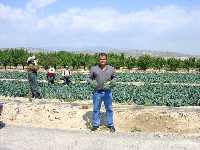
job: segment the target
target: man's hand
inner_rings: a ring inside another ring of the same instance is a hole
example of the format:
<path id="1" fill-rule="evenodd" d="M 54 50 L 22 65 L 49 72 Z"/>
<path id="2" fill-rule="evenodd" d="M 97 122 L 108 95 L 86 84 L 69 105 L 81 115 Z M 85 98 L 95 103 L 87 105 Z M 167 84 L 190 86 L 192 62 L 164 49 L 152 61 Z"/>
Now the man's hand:
<path id="1" fill-rule="evenodd" d="M 104 83 L 104 88 L 107 89 L 111 89 L 115 86 L 113 81 L 112 80 L 110 81 L 106 81 L 108 82 Z"/>
<path id="2" fill-rule="evenodd" d="M 92 82 L 90 82 L 91 87 L 96 89 L 97 88 L 97 84 L 96 80 L 92 80 Z"/>
<path id="3" fill-rule="evenodd" d="M 110 81 L 106 81 L 108 82 L 104 83 L 104 89 L 110 89 Z"/>

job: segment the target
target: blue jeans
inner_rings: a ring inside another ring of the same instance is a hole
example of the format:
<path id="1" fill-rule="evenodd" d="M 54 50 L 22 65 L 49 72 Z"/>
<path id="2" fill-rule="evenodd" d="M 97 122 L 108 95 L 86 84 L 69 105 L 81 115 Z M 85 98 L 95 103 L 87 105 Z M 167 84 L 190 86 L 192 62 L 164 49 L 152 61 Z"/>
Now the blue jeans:
<path id="1" fill-rule="evenodd" d="M 95 91 L 95 93 L 93 95 L 93 117 L 92 115 L 93 122 L 93 126 L 99 126 L 100 124 L 100 110 L 102 102 L 103 101 L 105 106 L 106 112 L 107 126 L 113 126 L 113 119 L 112 102 L 112 94 L 111 90 L 97 90 L 99 91 Z"/>

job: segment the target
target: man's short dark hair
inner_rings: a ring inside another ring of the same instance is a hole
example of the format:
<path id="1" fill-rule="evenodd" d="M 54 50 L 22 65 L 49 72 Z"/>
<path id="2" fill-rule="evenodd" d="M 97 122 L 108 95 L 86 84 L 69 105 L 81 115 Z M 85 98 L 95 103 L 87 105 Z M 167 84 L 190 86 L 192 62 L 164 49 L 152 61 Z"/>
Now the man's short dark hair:
<path id="1" fill-rule="evenodd" d="M 108 55 L 106 53 L 102 52 L 103 53 L 99 53 L 99 57 L 104 56 L 105 56 L 107 60 Z"/>

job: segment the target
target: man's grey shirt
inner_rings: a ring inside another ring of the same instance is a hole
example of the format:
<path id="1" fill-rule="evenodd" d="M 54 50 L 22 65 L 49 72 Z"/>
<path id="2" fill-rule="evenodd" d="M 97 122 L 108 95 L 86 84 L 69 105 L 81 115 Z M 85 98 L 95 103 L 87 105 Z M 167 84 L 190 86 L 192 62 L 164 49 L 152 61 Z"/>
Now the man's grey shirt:
<path id="1" fill-rule="evenodd" d="M 114 67 L 110 66 L 111 65 L 106 65 L 106 69 L 104 70 L 101 69 L 99 65 L 95 65 L 97 66 L 93 66 L 90 70 L 90 72 L 88 82 L 90 83 L 93 81 L 91 80 L 96 80 L 97 84 L 97 88 L 98 87 L 96 90 L 104 89 L 104 85 L 107 81 L 116 80 L 116 76 Z"/>

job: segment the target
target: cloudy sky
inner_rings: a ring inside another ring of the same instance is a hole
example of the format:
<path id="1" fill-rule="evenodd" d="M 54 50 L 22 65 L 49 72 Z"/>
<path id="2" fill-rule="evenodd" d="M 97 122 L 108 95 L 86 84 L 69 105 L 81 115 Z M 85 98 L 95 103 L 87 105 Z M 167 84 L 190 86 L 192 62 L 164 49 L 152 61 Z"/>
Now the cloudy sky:
<path id="1" fill-rule="evenodd" d="M 128 48 L 133 49 L 142 49 L 166 51 L 172 51 L 193 54 L 200 54 L 200 0 L 73 0 L 0 0 L 0 47 L 56 47 L 71 48 L 94 47 Z"/>

